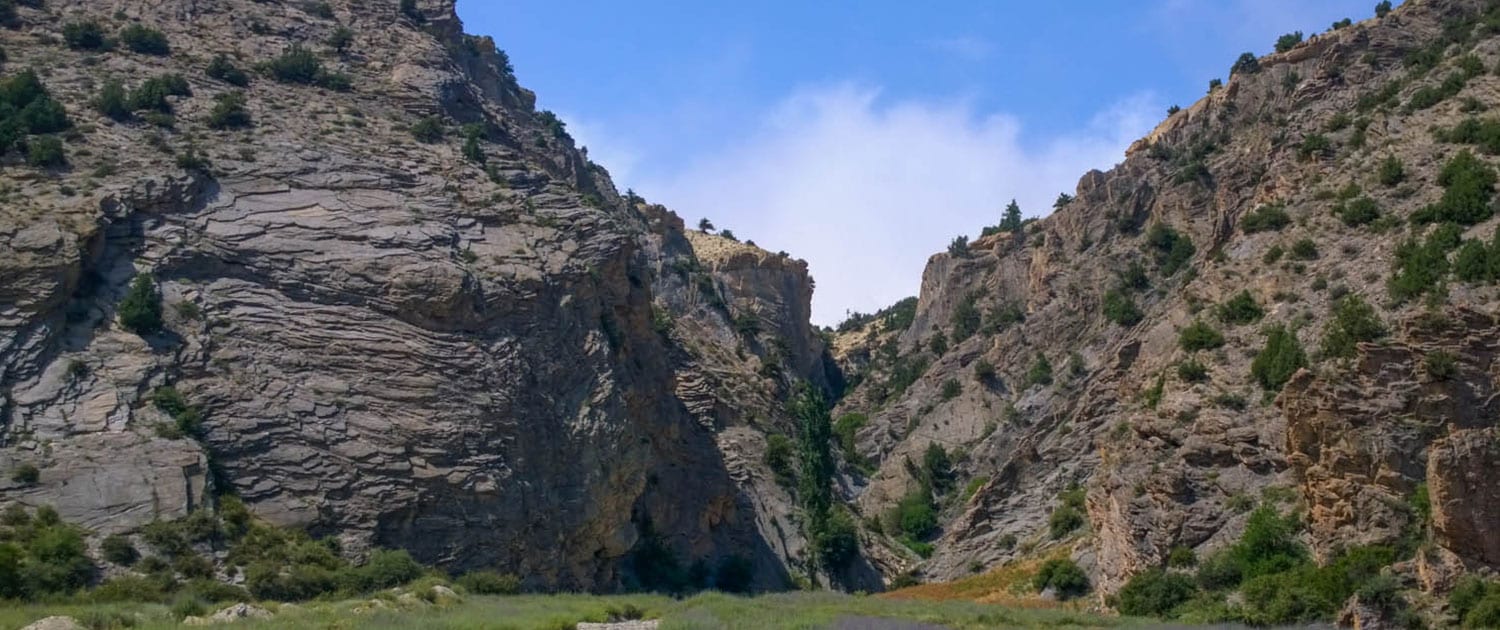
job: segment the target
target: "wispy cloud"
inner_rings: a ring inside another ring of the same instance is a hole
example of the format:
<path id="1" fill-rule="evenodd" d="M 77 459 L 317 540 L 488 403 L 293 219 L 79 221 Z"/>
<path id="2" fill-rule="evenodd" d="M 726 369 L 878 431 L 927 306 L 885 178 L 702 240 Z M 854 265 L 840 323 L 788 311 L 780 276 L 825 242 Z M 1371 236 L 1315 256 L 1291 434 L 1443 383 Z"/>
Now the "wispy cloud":
<path id="1" fill-rule="evenodd" d="M 877 89 L 849 84 L 836 84 L 800 90 L 769 111 L 753 132 L 711 155 L 701 156 L 681 171 L 637 179 L 637 190 L 679 212 L 691 223 L 705 216 L 768 249 L 781 249 L 808 260 L 817 282 L 813 319 L 822 325 L 837 322 L 847 310 L 871 311 L 917 291 L 926 258 L 958 234 L 976 234 L 982 225 L 995 224 L 1006 201 L 1016 197 L 1029 215 L 1044 214 L 1059 191 L 1071 191 L 1088 168 L 1107 168 L 1120 160 L 1127 145 L 1159 120 L 1162 105 L 1151 95 L 1138 95 L 1105 109 L 1084 129 L 1030 147 L 1020 141 L 1022 123 L 1007 114 L 981 114 L 966 100 L 916 100 L 885 103 Z"/>
<path id="2" fill-rule="evenodd" d="M 994 42 L 983 38 L 965 35 L 928 41 L 927 45 L 941 53 L 967 61 L 975 62 L 987 60 L 995 54 L 997 48 Z"/>
<path id="3" fill-rule="evenodd" d="M 566 121 L 568 133 L 578 145 L 585 148 L 590 160 L 606 167 L 615 183 L 623 189 L 635 179 L 637 168 L 643 160 L 643 154 L 629 141 L 610 133 L 605 125 L 597 125 L 589 121 L 571 116 L 565 112 L 558 114 L 562 120 Z"/>

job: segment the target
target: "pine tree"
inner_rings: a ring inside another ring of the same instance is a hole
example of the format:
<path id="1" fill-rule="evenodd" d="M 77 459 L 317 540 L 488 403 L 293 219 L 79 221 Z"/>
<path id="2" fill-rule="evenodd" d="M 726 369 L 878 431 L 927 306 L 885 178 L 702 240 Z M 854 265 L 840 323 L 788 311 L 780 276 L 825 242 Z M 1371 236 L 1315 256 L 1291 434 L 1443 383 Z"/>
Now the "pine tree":
<path id="1" fill-rule="evenodd" d="M 161 298 L 156 286 L 150 275 L 140 274 L 135 277 L 127 294 L 118 307 L 118 316 L 123 327 L 140 335 L 145 335 L 157 332 L 161 327 Z"/>
<path id="2" fill-rule="evenodd" d="M 999 225 L 1000 231 L 1017 232 L 1021 229 L 1022 222 L 1021 211 L 1016 201 L 1013 199 L 1008 205 L 1005 210 L 1003 219 Z"/>

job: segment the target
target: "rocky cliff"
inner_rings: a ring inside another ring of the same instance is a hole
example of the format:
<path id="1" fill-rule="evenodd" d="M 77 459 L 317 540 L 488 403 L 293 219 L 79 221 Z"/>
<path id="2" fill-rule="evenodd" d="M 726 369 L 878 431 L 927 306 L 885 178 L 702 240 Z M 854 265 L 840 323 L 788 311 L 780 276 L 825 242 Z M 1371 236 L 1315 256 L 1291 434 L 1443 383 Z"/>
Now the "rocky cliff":
<path id="1" fill-rule="evenodd" d="M 232 491 L 268 522 L 337 537 L 351 555 L 376 546 L 407 549 L 420 561 L 457 570 L 485 567 L 516 573 L 534 587 L 608 590 L 632 584 L 631 550 L 660 543 L 685 562 L 737 555 L 751 560 L 763 587 L 787 584 L 803 544 L 786 492 L 773 482 L 760 457 L 767 431 L 790 431 L 782 401 L 797 379 L 833 386 L 822 343 L 807 324 L 811 283 L 804 263 L 741 246 L 718 254 L 714 236 L 689 235 L 672 213 L 617 190 L 550 112 L 539 112 L 492 40 L 463 34 L 451 2 L 123 2 L 54 1 L 22 7 L 1 35 L 7 78 L 31 68 L 68 117 L 63 161 L 32 167 L 8 157 L 0 235 L 0 470 L 38 469 L 0 480 L 0 502 L 55 505 L 64 517 L 104 535 L 183 516 Z M 161 302 L 162 326 L 130 331 L 119 310 L 139 277 Z M 139 45 L 124 35 L 132 24 L 158 30 L 166 41 Z M 106 102 L 111 86 L 125 90 L 121 104 Z"/>
<path id="2" fill-rule="evenodd" d="M 1310 543 L 1322 555 L 1355 545 L 1425 537 L 1416 494 L 1431 493 L 1432 560 L 1473 570 L 1494 566 L 1493 481 L 1477 472 L 1494 457 L 1493 344 L 1494 273 L 1490 271 L 1495 147 L 1482 139 L 1499 88 L 1500 40 L 1494 37 L 1492 4 L 1453 0 L 1406 3 L 1386 16 L 1336 27 L 1265 57 L 1246 56 L 1196 104 L 1174 111 L 1113 170 L 1087 173 L 1047 218 L 1000 225 L 929 259 L 914 315 L 907 320 L 854 322 L 833 342 L 856 385 L 836 410 L 857 427 L 854 460 L 868 475 L 850 499 L 900 561 L 889 568 L 936 582 L 1068 547 L 1102 593 L 1112 593 L 1133 575 L 1166 565 L 1173 550 L 1211 552 L 1237 539 L 1255 505 L 1307 511 Z M 936 528 L 915 536 L 907 507 L 926 502 L 937 512 Z M 952 464 L 951 480 L 935 481 L 946 470 L 926 464 L 935 444 Z"/>

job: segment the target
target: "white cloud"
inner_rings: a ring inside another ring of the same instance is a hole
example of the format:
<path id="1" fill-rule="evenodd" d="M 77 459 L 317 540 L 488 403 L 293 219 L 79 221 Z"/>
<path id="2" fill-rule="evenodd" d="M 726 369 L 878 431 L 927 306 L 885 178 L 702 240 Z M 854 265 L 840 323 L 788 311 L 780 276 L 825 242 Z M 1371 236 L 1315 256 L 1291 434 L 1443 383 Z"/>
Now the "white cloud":
<path id="1" fill-rule="evenodd" d="M 568 134 L 572 137 L 577 145 L 586 149 L 588 158 L 597 164 L 603 165 L 609 171 L 611 178 L 623 193 L 626 186 L 625 182 L 632 181 L 643 158 L 641 152 L 635 149 L 631 143 L 610 133 L 605 125 L 599 125 L 559 112 L 558 117 L 565 122 Z"/>
<path id="2" fill-rule="evenodd" d="M 817 283 L 814 301 L 814 322 L 833 324 L 848 310 L 869 312 L 917 292 L 926 259 L 958 234 L 976 235 L 982 226 L 996 223 L 1004 204 L 1014 196 L 1028 215 L 1045 214 L 1058 192 L 1072 192 L 1079 177 L 1090 168 L 1107 168 L 1122 159 L 1124 148 L 1158 121 L 1164 108 L 1150 94 L 1129 98 L 1100 113 L 1085 129 L 1031 147 L 1020 141 L 1020 121 L 1006 114 L 980 114 L 966 100 L 882 102 L 878 90 L 847 84 L 806 89 L 791 96 L 767 114 L 757 129 L 714 154 L 692 161 L 679 172 L 640 179 L 635 185 L 643 194 L 676 210 L 690 224 L 705 216 L 770 250 L 785 250 L 808 260 Z"/>

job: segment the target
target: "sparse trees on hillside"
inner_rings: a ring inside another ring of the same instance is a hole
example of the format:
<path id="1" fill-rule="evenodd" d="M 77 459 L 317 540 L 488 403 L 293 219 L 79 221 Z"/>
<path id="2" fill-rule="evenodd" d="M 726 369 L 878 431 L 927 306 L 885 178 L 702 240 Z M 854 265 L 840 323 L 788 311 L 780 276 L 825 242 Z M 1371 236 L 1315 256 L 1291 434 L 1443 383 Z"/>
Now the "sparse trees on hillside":
<path id="1" fill-rule="evenodd" d="M 1244 52 L 1238 58 L 1231 68 L 1231 75 L 1242 74 L 1251 74 L 1259 71 L 1260 68 L 1257 57 L 1251 52 Z"/>
<path id="2" fill-rule="evenodd" d="M 1021 211 L 1015 199 L 1012 199 L 1005 209 L 1003 217 L 999 225 L 999 230 L 1007 232 L 1018 232 L 1022 226 L 1022 218 Z"/>
<path id="3" fill-rule="evenodd" d="M 1276 42 L 1275 47 L 1276 52 L 1287 52 L 1303 41 L 1303 33 L 1300 31 L 1296 31 L 1280 36 Z"/>
<path id="4" fill-rule="evenodd" d="M 698 223 L 698 227 L 699 231 L 706 234 L 715 231 L 715 225 L 707 218 L 702 218 Z"/>

